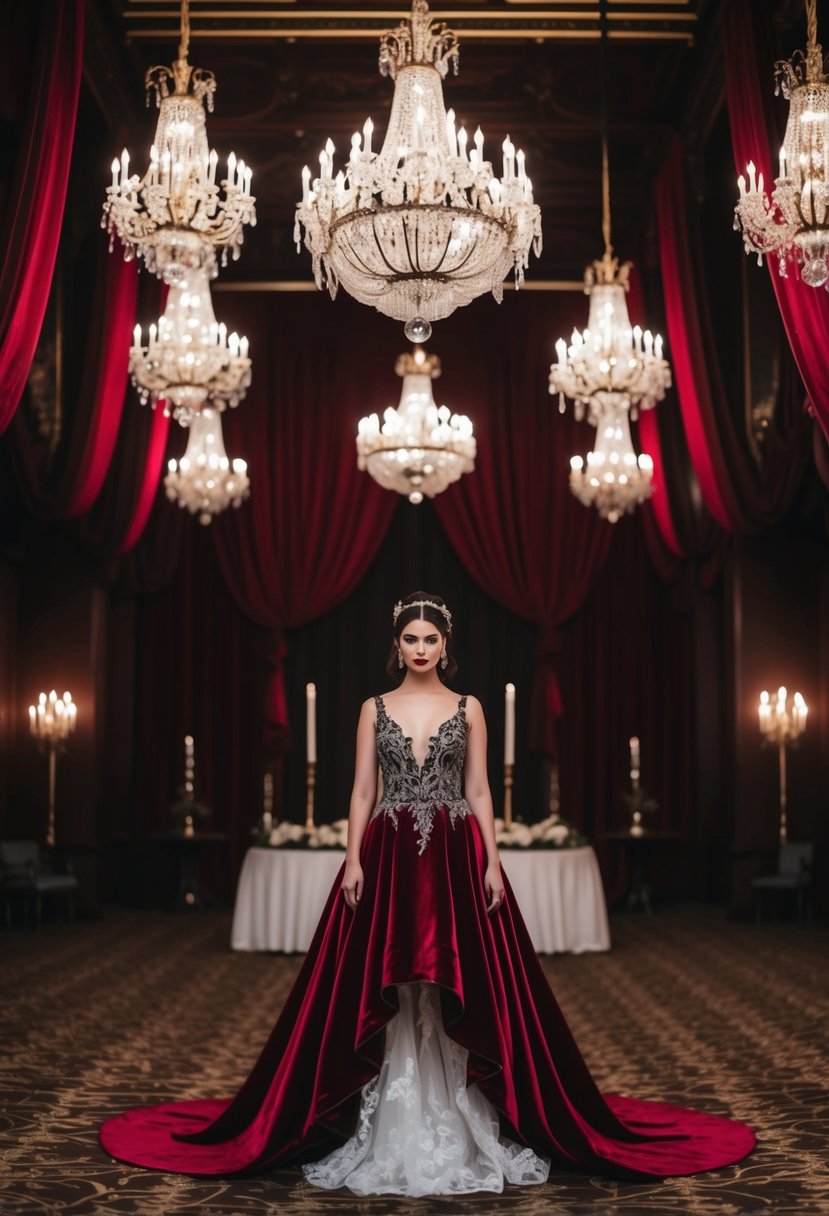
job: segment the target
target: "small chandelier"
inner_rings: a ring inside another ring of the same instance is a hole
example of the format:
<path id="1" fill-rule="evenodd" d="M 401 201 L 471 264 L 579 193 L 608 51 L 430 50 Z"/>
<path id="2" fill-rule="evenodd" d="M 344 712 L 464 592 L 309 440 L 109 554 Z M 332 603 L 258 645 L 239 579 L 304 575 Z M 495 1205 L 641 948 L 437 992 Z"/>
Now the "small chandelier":
<path id="1" fill-rule="evenodd" d="M 352 138 L 350 156 L 344 171 L 333 173 L 334 144 L 329 140 L 320 156 L 320 175 L 311 182 L 311 169 L 303 168 L 303 198 L 296 211 L 295 237 L 298 250 L 303 227 L 305 244 L 312 256 L 315 282 L 334 297 L 340 284 L 357 300 L 406 323 L 406 335 L 413 343 L 428 340 L 433 322 L 490 290 L 500 303 L 504 280 L 511 268 L 520 287 L 532 246 L 537 256 L 541 249 L 540 209 L 533 201 L 532 184 L 525 171 L 524 155 L 507 137 L 503 144 L 503 175 L 496 178 L 491 163 L 484 160 L 483 135 L 477 128 L 471 149 L 465 128 L 456 129 L 454 111 L 445 109 L 442 84 L 450 65 L 457 74 L 459 42 L 445 23 L 431 21 L 427 0 L 413 0 L 410 18 L 380 38 L 380 74 L 390 76 L 395 86 L 391 115 L 382 150 L 373 152 L 371 118 Z"/>
<path id="2" fill-rule="evenodd" d="M 643 454 L 637 458 L 632 445 L 629 422 L 629 412 L 621 398 L 614 409 L 610 403 L 606 403 L 604 415 L 598 420 L 594 450 L 587 455 L 586 466 L 581 456 L 571 457 L 570 487 L 573 494 L 586 506 L 595 506 L 602 518 L 614 524 L 625 512 L 630 513 L 652 495 L 653 462 L 650 456 Z"/>
<path id="3" fill-rule="evenodd" d="M 619 264 L 612 247 L 607 140 L 602 136 L 603 231 L 605 246 L 603 257 L 585 268 L 584 291 L 590 298 L 588 326 L 582 333 L 574 328 L 569 347 L 563 338 L 555 343 L 557 361 L 550 366 L 549 393 L 558 394 L 560 412 L 565 413 L 565 396 L 575 400 L 575 417 L 580 420 L 585 416 L 596 426 L 607 408 L 615 412 L 621 404 L 635 420 L 639 411 L 654 407 L 664 396 L 671 383 L 670 366 L 663 357 L 661 336 L 631 325 L 626 301 L 631 263 Z"/>
<path id="4" fill-rule="evenodd" d="M 414 351 L 398 357 L 395 370 L 403 379 L 400 403 L 396 410 L 389 406 L 384 413 L 382 426 L 376 412 L 360 420 L 356 442 L 359 470 L 366 470 L 383 487 L 408 496 L 410 503 L 419 504 L 424 496 L 433 497 L 464 474 L 473 470 L 476 447 L 471 420 L 464 415 L 452 414 L 446 406 L 436 407 L 430 382 L 441 374 L 440 360 L 417 346 Z"/>
<path id="5" fill-rule="evenodd" d="M 224 264 L 229 250 L 238 259 L 245 223 L 255 224 L 255 200 L 250 193 L 252 171 L 232 153 L 228 157 L 227 177 L 221 181 L 224 197 L 216 184 L 217 154 L 208 148 L 205 109 L 212 111 L 216 80 L 211 71 L 191 67 L 187 61 L 190 33 L 188 0 L 182 0 L 179 54 L 172 66 L 152 66 L 144 76 L 148 102 L 153 91 L 160 112 L 148 169 L 143 178 L 130 174 L 128 150 L 112 162 L 112 182 L 107 191 L 102 225 L 121 239 L 127 260 L 140 255 L 148 269 L 171 285 L 179 283 L 193 270 L 204 269 L 213 278 L 217 272 L 215 249 L 221 247 Z"/>
<path id="6" fill-rule="evenodd" d="M 150 324 L 147 346 L 142 345 L 141 325 L 135 326 L 129 357 L 129 373 L 143 403 L 150 402 L 154 408 L 158 398 L 165 400 L 165 412 L 170 413 L 183 425 L 189 425 L 208 400 L 213 409 L 222 410 L 239 404 L 251 382 L 251 361 L 248 355 L 248 339 L 232 333 L 228 336 L 225 324 L 217 324 L 213 309 L 207 270 L 202 268 L 180 284 L 169 288 L 164 314 L 157 324 Z"/>
<path id="7" fill-rule="evenodd" d="M 225 450 L 219 413 L 211 408 L 204 408 L 193 419 L 189 427 L 186 451 L 180 461 L 170 460 L 164 482 L 167 497 L 198 517 L 203 526 L 209 524 L 213 517 L 231 505 L 237 508 L 249 495 L 249 481 L 246 462 L 240 459 L 229 460 Z"/>
<path id="8" fill-rule="evenodd" d="M 790 106 L 784 141 L 779 158 L 779 174 L 770 198 L 765 195 L 763 173 L 757 175 L 753 161 L 747 165 L 748 187 L 742 174 L 738 179 L 740 198 L 735 208 L 734 230 L 742 230 L 746 252 L 757 252 L 759 265 L 765 253 L 777 255 L 779 274 L 786 278 L 789 263 L 797 268 L 804 283 L 815 288 L 827 285 L 829 278 L 829 80 L 825 74 L 822 49 L 817 40 L 816 0 L 806 0 L 807 26 L 807 50 L 775 63 L 775 94 L 783 93 Z"/>

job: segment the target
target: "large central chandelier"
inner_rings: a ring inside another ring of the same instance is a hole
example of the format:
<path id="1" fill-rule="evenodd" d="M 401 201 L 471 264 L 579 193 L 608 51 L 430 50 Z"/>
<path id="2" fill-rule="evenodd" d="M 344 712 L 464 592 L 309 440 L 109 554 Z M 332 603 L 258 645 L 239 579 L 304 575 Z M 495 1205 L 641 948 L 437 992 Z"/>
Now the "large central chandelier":
<path id="1" fill-rule="evenodd" d="M 135 326 L 129 358 L 129 372 L 143 403 L 150 401 L 154 408 L 157 398 L 165 400 L 165 408 L 183 425 L 189 425 L 206 403 L 218 410 L 236 406 L 244 396 L 251 381 L 251 361 L 248 355 L 248 339 L 232 333 L 228 336 L 225 324 L 217 324 L 213 309 L 207 269 L 191 272 L 186 282 L 169 288 L 164 314 L 157 324 L 150 324 L 147 346 L 143 345 L 140 325 Z"/>
<path id="2" fill-rule="evenodd" d="M 245 460 L 229 459 L 225 449 L 219 412 L 206 407 L 190 423 L 185 454 L 179 461 L 170 460 L 164 482 L 167 497 L 198 517 L 203 526 L 209 524 L 213 517 L 231 505 L 237 507 L 248 497 L 250 484 Z"/>
<path id="3" fill-rule="evenodd" d="M 780 276 L 786 277 L 788 264 L 798 267 L 802 280 L 811 287 L 829 286 L 829 81 L 825 73 L 822 49 L 817 40 L 816 0 L 806 0 L 807 24 L 807 50 L 775 64 L 775 94 L 783 93 L 790 106 L 783 147 L 780 151 L 779 170 L 770 199 L 765 193 L 762 173 L 758 175 L 752 161 L 747 166 L 748 188 L 744 176 L 739 177 L 740 198 L 735 208 L 734 228 L 743 232 L 746 252 L 757 252 L 759 264 L 764 254 L 776 254 Z"/>
<path id="4" fill-rule="evenodd" d="M 228 160 L 226 177 L 216 186 L 218 154 L 208 148 L 205 109 L 212 111 L 216 80 L 211 71 L 191 67 L 187 60 L 190 33 L 188 0 L 182 0 L 179 54 L 172 66 L 151 67 L 144 78 L 148 98 L 154 92 L 159 116 L 148 168 L 143 177 L 130 173 L 128 150 L 112 162 L 112 182 L 107 191 L 102 224 L 120 237 L 127 259 L 140 255 L 148 268 L 170 285 L 181 282 L 194 269 L 205 269 L 212 277 L 217 272 L 215 250 L 220 248 L 225 262 L 228 249 L 238 258 L 245 223 L 255 224 L 255 200 L 250 194 L 252 171 L 231 152 Z"/>
<path id="5" fill-rule="evenodd" d="M 615 408 L 608 406 L 597 424 L 597 433 L 594 450 L 587 455 L 586 462 L 579 456 L 571 457 L 570 487 L 573 494 L 586 506 L 594 506 L 602 518 L 614 524 L 624 514 L 632 511 L 652 494 L 653 463 L 650 456 L 643 454 L 637 457 L 634 451 L 630 434 L 629 413 L 619 402 Z"/>
<path id="6" fill-rule="evenodd" d="M 340 283 L 351 296 L 406 324 L 406 334 L 414 343 L 427 340 L 432 323 L 490 290 L 500 302 L 505 278 L 513 268 L 517 286 L 521 286 L 531 247 L 541 253 L 540 209 L 533 202 L 532 184 L 525 170 L 524 155 L 507 137 L 503 144 L 503 174 L 496 178 L 491 162 L 484 160 L 483 135 L 478 127 L 470 146 L 465 128 L 456 129 L 454 112 L 445 110 L 442 85 L 450 64 L 457 74 L 458 41 L 444 23 L 431 21 L 427 0 L 413 0 L 410 19 L 381 36 L 379 70 L 395 82 L 392 111 L 382 150 L 373 151 L 371 118 L 352 138 L 350 155 L 344 171 L 334 172 L 334 147 L 330 139 L 320 155 L 320 174 L 312 181 L 307 165 L 303 171 L 303 198 L 297 207 L 295 233 L 298 248 L 302 234 L 312 256 L 315 281 L 334 298 Z"/>
<path id="7" fill-rule="evenodd" d="M 424 496 L 434 497 L 463 474 L 473 470 L 476 447 L 471 419 L 464 415 L 452 414 L 446 406 L 436 407 L 432 391 L 432 380 L 440 375 L 440 360 L 417 347 L 414 351 L 398 357 L 395 370 L 403 379 L 400 402 L 396 410 L 390 407 L 385 410 L 382 425 L 376 412 L 359 421 L 357 438 L 358 468 L 365 470 L 383 487 L 407 495 L 413 505 L 422 502 Z"/>

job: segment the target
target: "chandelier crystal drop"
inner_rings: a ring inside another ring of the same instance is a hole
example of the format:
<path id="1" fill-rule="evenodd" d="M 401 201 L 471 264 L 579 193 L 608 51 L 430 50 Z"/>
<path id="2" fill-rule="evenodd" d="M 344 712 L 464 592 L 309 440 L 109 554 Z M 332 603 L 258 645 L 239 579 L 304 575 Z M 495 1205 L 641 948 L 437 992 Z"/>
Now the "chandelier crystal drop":
<path id="1" fill-rule="evenodd" d="M 431 324 L 488 291 L 500 302 L 505 278 L 512 269 L 520 287 L 532 247 L 538 256 L 541 249 L 540 209 L 533 201 L 532 183 L 526 172 L 524 155 L 507 137 L 503 143 L 503 173 L 499 179 L 484 156 L 484 139 L 479 127 L 471 140 L 463 127 L 456 129 L 454 110 L 445 110 L 442 84 L 450 65 L 457 74 L 458 41 L 444 23 L 431 20 L 427 0 L 413 0 L 410 18 L 380 38 L 379 72 L 395 81 L 392 110 L 383 146 L 378 153 L 372 148 L 373 124 L 371 119 L 352 138 L 349 158 L 343 171 L 334 172 L 334 145 L 329 139 L 320 155 L 320 173 L 313 181 L 310 168 L 303 168 L 303 195 L 296 212 L 295 237 L 299 251 L 302 235 L 312 258 L 315 281 L 334 298 L 340 285 L 359 301 L 408 324 L 407 336 L 427 340 Z"/>
<path id="2" fill-rule="evenodd" d="M 225 324 L 218 324 L 214 314 L 207 271 L 203 268 L 182 285 L 170 286 L 164 313 L 157 324 L 150 324 L 147 346 L 143 345 L 141 326 L 136 324 L 129 356 L 129 373 L 143 403 L 150 402 L 154 408 L 158 397 L 165 401 L 165 412 L 170 413 L 183 425 L 189 425 L 206 404 L 216 410 L 238 406 L 251 382 L 251 361 L 248 355 L 248 339 L 232 333 L 228 336 Z"/>
<path id="3" fill-rule="evenodd" d="M 227 458 L 223 439 L 220 414 L 212 408 L 204 408 L 191 422 L 185 454 L 179 461 L 170 460 L 164 482 L 167 497 L 198 517 L 202 525 L 208 525 L 214 517 L 230 506 L 237 507 L 248 497 L 250 484 L 245 460 Z"/>
<path id="4" fill-rule="evenodd" d="M 629 412 L 621 398 L 614 408 L 610 401 L 606 403 L 605 411 L 598 423 L 594 450 L 587 455 L 586 462 L 579 456 L 571 457 L 570 487 L 573 494 L 586 506 L 594 506 L 603 518 L 614 524 L 624 513 L 629 513 L 651 496 L 653 489 L 652 483 L 653 463 L 650 456 L 643 454 L 637 458 L 632 445 L 629 422 Z"/>
<path id="5" fill-rule="evenodd" d="M 559 396 L 559 409 L 564 413 L 566 396 L 574 401 L 576 419 L 585 417 L 595 426 L 607 407 L 617 408 L 622 400 L 635 420 L 640 410 L 651 409 L 662 399 L 671 383 L 670 366 L 664 358 L 661 336 L 631 325 L 626 298 L 631 262 L 620 265 L 609 244 L 602 259 L 594 262 L 585 272 L 585 292 L 590 298 L 588 326 L 582 333 L 574 329 L 569 345 L 561 338 L 555 344 L 557 361 L 550 366 L 549 392 Z"/>
<path id="6" fill-rule="evenodd" d="M 356 442 L 359 470 L 366 470 L 382 487 L 407 495 L 411 503 L 416 504 L 443 491 L 463 474 L 473 470 L 476 448 L 472 422 L 466 415 L 452 414 L 446 406 L 436 407 L 432 391 L 432 380 L 440 375 L 440 360 L 417 347 L 414 351 L 398 357 L 395 370 L 403 379 L 401 398 L 397 409 L 387 408 L 381 421 L 376 412 L 360 420 Z"/>
<path id="7" fill-rule="evenodd" d="M 107 188 L 102 225 L 121 239 L 127 261 L 138 254 L 149 270 L 171 285 L 180 283 L 194 270 L 205 270 L 213 278 L 217 272 L 215 249 L 221 249 L 224 264 L 228 250 L 238 259 L 245 224 L 255 225 L 255 200 L 251 194 L 251 170 L 231 152 L 228 158 L 226 177 L 216 186 L 218 154 L 208 148 L 205 109 L 212 111 L 216 80 L 211 71 L 191 67 L 187 60 L 190 33 L 188 0 L 181 0 L 181 33 L 178 56 L 172 66 L 154 66 L 146 72 L 147 103 L 153 92 L 160 112 L 149 165 L 143 177 L 131 173 L 128 150 L 112 162 L 112 184 Z"/>
<path id="8" fill-rule="evenodd" d="M 807 24 L 807 50 L 775 63 L 775 94 L 781 93 L 790 103 L 784 142 L 779 154 L 779 173 L 770 197 L 765 193 L 763 174 L 758 175 L 753 161 L 747 165 L 748 187 L 742 174 L 738 179 L 740 198 L 735 208 L 734 229 L 742 230 L 746 253 L 757 252 L 759 265 L 765 255 L 776 254 L 780 276 L 787 277 L 789 265 L 798 269 L 802 280 L 811 287 L 829 287 L 829 86 L 822 49 L 817 40 L 816 0 L 806 0 Z"/>

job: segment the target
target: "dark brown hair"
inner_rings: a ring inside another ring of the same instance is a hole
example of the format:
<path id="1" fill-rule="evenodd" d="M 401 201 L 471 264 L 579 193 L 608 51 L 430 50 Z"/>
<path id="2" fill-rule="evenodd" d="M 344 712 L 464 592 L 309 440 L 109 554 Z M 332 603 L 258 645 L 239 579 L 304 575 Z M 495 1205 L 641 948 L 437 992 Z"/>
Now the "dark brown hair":
<path id="1" fill-rule="evenodd" d="M 443 637 L 448 661 L 445 669 L 438 663 L 437 669 L 440 680 L 446 684 L 456 675 L 458 668 L 451 652 L 452 631 L 449 622 L 443 612 L 430 604 L 416 605 L 415 601 L 431 601 L 435 604 L 445 606 L 445 602 L 440 596 L 417 590 L 402 599 L 403 608 L 394 624 L 394 640 L 386 667 L 387 674 L 399 680 L 405 673 L 405 668 L 400 668 L 398 660 L 398 641 L 405 627 L 415 620 L 424 620 L 435 626 Z"/>

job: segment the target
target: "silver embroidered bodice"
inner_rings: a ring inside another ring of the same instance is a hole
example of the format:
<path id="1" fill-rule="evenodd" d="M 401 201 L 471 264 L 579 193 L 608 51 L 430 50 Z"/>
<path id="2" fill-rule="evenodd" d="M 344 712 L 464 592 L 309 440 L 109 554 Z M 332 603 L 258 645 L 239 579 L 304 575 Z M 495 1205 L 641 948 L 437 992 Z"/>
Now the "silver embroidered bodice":
<path id="1" fill-rule="evenodd" d="M 382 814 L 389 816 L 397 829 L 400 812 L 411 816 L 418 838 L 418 851 L 422 854 L 429 840 L 435 816 L 441 813 L 447 814 L 453 829 L 456 820 L 473 813 L 463 796 L 463 775 L 469 726 L 465 714 L 467 697 L 461 697 L 455 714 L 443 722 L 430 740 L 423 765 L 418 766 L 412 750 L 411 739 L 403 734 L 402 727 L 387 713 L 382 696 L 375 698 L 376 712 L 376 745 L 383 781 L 383 796 L 372 817 Z"/>

